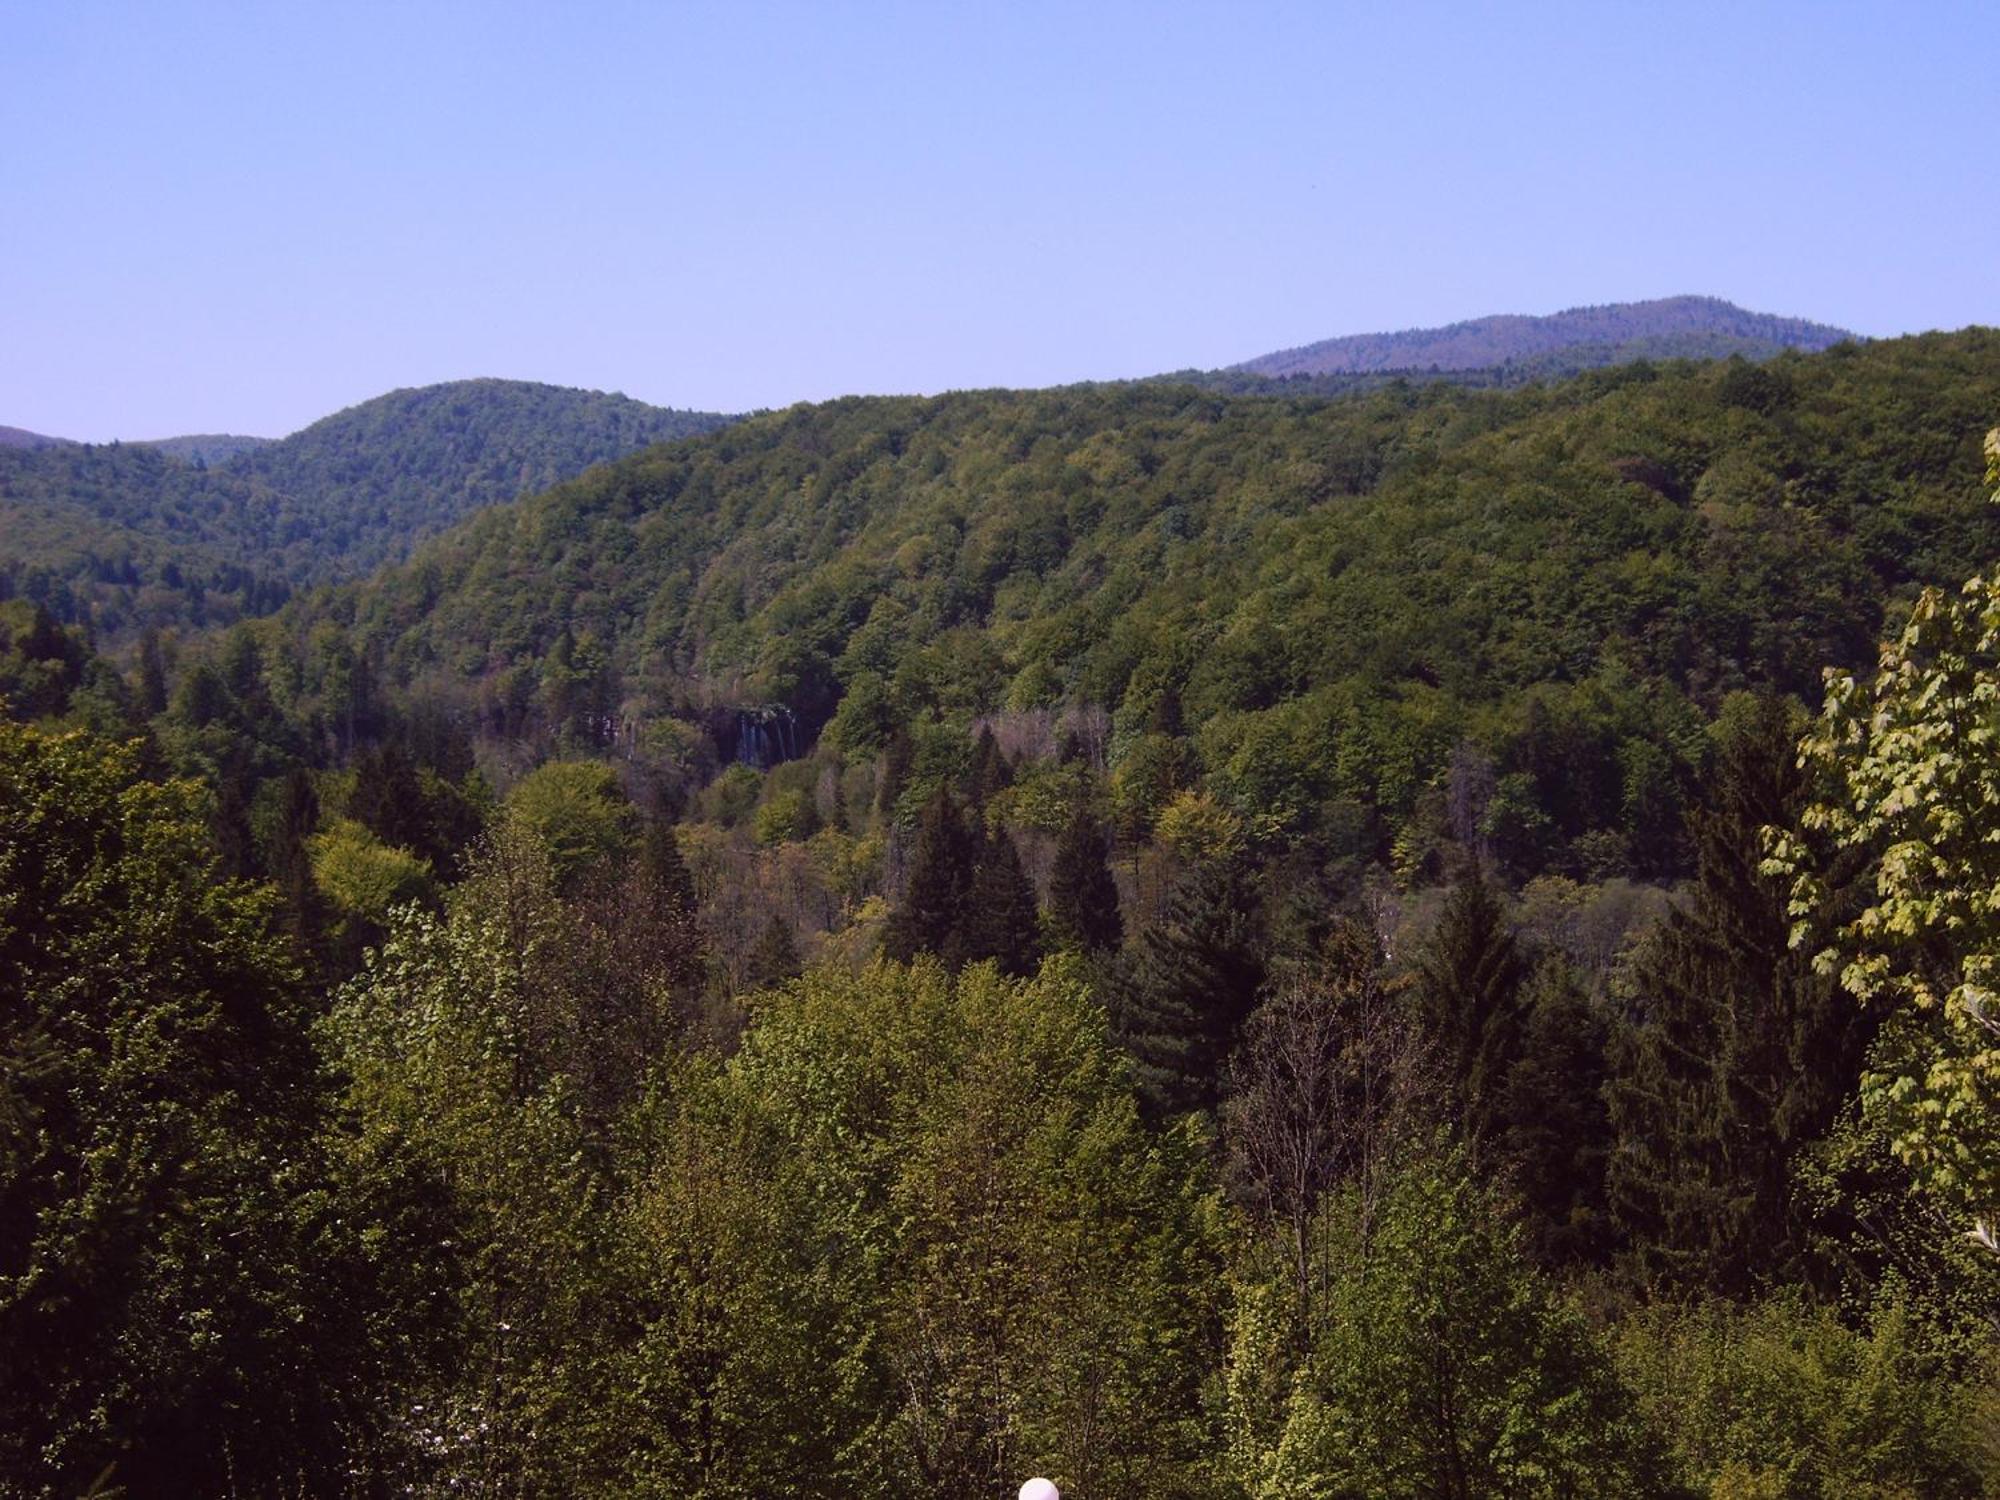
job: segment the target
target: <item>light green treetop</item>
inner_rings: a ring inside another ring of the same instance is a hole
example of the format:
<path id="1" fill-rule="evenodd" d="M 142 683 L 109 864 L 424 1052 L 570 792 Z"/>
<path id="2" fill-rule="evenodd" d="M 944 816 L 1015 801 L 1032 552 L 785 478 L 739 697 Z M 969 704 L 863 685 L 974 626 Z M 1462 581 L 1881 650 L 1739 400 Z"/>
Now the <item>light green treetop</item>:
<path id="1" fill-rule="evenodd" d="M 1829 670 L 1823 716 L 1801 745 L 1801 763 L 1824 772 L 1826 791 L 1803 815 L 1800 831 L 1772 831 L 1766 871 L 1792 879 L 1793 944 L 1818 943 L 1815 964 L 1860 1000 L 1885 1006 L 1887 1017 L 1864 1087 L 1864 1105 L 1888 1124 L 1896 1150 L 1934 1188 L 1974 1216 L 1980 1241 L 1999 1249 L 1992 1223 L 2000 1213 L 2000 574 L 1968 579 L 1956 596 L 1934 587 L 1920 595 L 1900 636 L 1884 647 L 1873 679 Z M 1829 921 L 1835 903 L 1823 872 L 1832 859 L 1853 850 L 1872 851 L 1873 888 L 1865 905 Z M 1985 438 L 1989 482 L 2000 485 L 2000 429 Z"/>

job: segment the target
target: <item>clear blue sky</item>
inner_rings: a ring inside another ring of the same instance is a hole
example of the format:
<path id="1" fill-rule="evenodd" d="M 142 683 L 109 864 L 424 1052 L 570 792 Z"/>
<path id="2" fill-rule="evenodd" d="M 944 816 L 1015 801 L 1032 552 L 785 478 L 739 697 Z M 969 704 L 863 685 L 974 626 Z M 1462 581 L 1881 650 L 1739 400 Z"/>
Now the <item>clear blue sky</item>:
<path id="1" fill-rule="evenodd" d="M 1876 334 L 2000 321 L 2000 128 L 1993 63 L 2000 11 L 1984 4 L 1454 5 L 768 4 L 220 4 L 0 0 L 0 423 L 91 440 L 219 430 L 276 435 L 391 387 L 488 374 L 614 389 L 660 404 L 734 410 L 851 393 L 1044 384 L 1221 364 L 1332 335 L 1695 291 Z"/>

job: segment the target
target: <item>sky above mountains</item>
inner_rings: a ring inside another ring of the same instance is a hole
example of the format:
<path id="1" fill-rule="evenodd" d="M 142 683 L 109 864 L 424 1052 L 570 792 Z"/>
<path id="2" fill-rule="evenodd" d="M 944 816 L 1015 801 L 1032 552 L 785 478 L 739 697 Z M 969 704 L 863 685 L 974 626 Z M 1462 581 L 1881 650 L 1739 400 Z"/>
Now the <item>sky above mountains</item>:
<path id="1" fill-rule="evenodd" d="M 0 140 L 0 422 L 88 440 L 222 430 L 277 435 L 385 389 L 484 373 L 611 389 L 662 405 L 733 411 L 840 394 L 1054 383 L 1223 365 L 1330 336 L 1695 291 L 1879 335 L 2000 320 L 2000 209 L 1980 56 L 1993 31 L 1986 5 L 1437 6 L 401 4 L 286 7 L 162 2 L 9 7 Z"/>

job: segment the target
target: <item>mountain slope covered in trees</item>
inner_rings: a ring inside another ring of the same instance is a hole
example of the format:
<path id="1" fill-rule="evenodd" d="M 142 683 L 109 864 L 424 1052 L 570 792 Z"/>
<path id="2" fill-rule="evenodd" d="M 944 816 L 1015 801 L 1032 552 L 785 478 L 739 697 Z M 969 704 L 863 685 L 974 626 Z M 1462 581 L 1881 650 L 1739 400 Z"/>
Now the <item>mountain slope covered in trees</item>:
<path id="1" fill-rule="evenodd" d="M 875 744 L 896 724 L 1090 704 L 1111 713 L 1114 763 L 1149 735 L 1166 734 L 1281 839 L 1321 827 L 1339 805 L 1404 824 L 1467 734 L 1489 742 L 1526 821 L 1500 840 L 1525 867 L 1577 857 L 1578 841 L 1639 839 L 1646 798 L 1686 771 L 1685 732 L 1732 690 L 1765 686 L 1809 696 L 1823 664 L 1863 661 L 1896 595 L 1987 551 L 2000 532 L 1977 484 L 1980 422 L 2000 401 L 2000 337 L 1971 331 L 1750 363 L 1606 370 L 1554 388 L 1501 393 L 1405 386 L 1338 401 L 1233 400 L 1159 385 L 837 402 L 760 417 L 695 444 L 654 450 L 473 521 L 382 576 L 305 606 L 293 629 L 338 623 L 394 683 L 421 685 L 494 734 L 539 729 L 599 743 L 722 704 L 783 705 L 801 725 Z"/>
<path id="2" fill-rule="evenodd" d="M 1337 401 L 1237 398 L 1157 385 L 803 407 L 638 455 L 465 523 L 398 568 L 192 642 L 144 641 L 128 674 L 28 600 L 0 601 L 0 699 L 0 814 L 0 1162 L 0 1348 L 1 1490 L 212 1493 L 990 1495 L 1035 1472 L 1098 1500 L 1264 1500 L 1296 1495 L 1983 1496 L 2000 1492 L 1993 1257 L 1995 1097 L 1991 1018 L 1996 591 L 1914 592 L 1994 555 L 2000 336 L 1974 331 L 1749 364 L 1629 367 L 1517 392 L 1394 384 Z"/>
<path id="3" fill-rule="evenodd" d="M 553 484 L 597 463 L 664 440 L 713 430 L 728 418 L 656 408 L 617 395 L 498 380 L 476 380 L 392 393 L 331 416 L 277 443 L 221 436 L 134 443 L 0 446 L 0 586 L 43 604 L 63 621 L 88 622 L 106 639 L 140 628 L 222 623 L 273 609 L 291 589 L 367 571 L 484 506 Z"/>

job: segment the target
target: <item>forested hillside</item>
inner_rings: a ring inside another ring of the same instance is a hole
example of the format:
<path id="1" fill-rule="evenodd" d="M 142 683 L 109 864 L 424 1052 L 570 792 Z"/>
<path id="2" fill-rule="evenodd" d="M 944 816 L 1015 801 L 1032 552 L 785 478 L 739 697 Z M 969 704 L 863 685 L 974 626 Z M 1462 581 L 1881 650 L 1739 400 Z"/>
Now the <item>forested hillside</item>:
<path id="1" fill-rule="evenodd" d="M 1336 399 L 1241 396 L 1155 384 L 804 405 L 639 453 L 466 521 L 391 568 L 204 637 L 145 637 L 127 667 L 32 599 L 0 600 L 0 871 L 0 1285 L 0 1386 L 0 1487 L 15 1492 L 913 1496 L 998 1495 L 1043 1472 L 1073 1500 L 1293 1500 L 1305 1496 L 1975 1497 L 1999 1493 L 2000 1053 L 1992 1044 L 2000 587 L 1968 575 L 2000 549 L 2000 333 L 1972 330 L 1751 362 L 1636 364 L 1521 390 L 1394 382 Z"/>
<path id="2" fill-rule="evenodd" d="M 269 612 L 294 589 L 365 572 L 481 507 L 551 485 L 596 463 L 663 440 L 715 429 L 725 417 L 649 407 L 619 395 L 485 379 L 393 393 L 339 413 L 278 442 L 228 437 L 194 437 L 143 443 L 0 445 L 0 596 L 23 595 L 70 623 L 86 623 L 106 642 L 130 638 L 137 630 L 221 624 Z"/>
<path id="3" fill-rule="evenodd" d="M 2000 339 L 1978 331 L 1777 361 L 1602 372 L 1557 388 L 1505 394 L 1407 387 L 1334 402 L 1237 401 L 1152 386 L 841 402 L 758 418 L 698 445 L 649 453 L 470 524 L 397 570 L 299 612 L 293 632 L 334 621 L 383 672 L 494 735 L 633 749 L 720 706 L 778 705 L 849 752 L 873 753 L 899 728 L 1090 706 L 1106 713 L 1110 768 L 1156 781 L 1134 812 L 1144 826 L 1176 789 L 1200 783 L 1234 800 L 1279 843 L 1343 827 L 1367 849 L 1430 818 L 1423 799 L 1461 740 L 1482 744 L 1497 766 L 1494 856 L 1511 869 L 1681 869 L 1682 846 L 1645 828 L 1699 766 L 1697 726 L 1735 689 L 1815 693 L 1821 665 L 1864 661 L 1899 590 L 1950 573 L 2000 536 L 1978 489 L 1980 415 L 2000 403 Z"/>
<path id="4" fill-rule="evenodd" d="M 483 507 L 549 487 L 597 463 L 656 443 L 716 430 L 730 419 L 718 415 L 652 407 L 623 395 L 485 378 L 393 392 L 323 419 L 283 440 L 242 453 L 229 463 L 230 472 L 311 506 L 310 539 L 322 562 L 337 561 L 341 574 L 359 574 Z"/>

